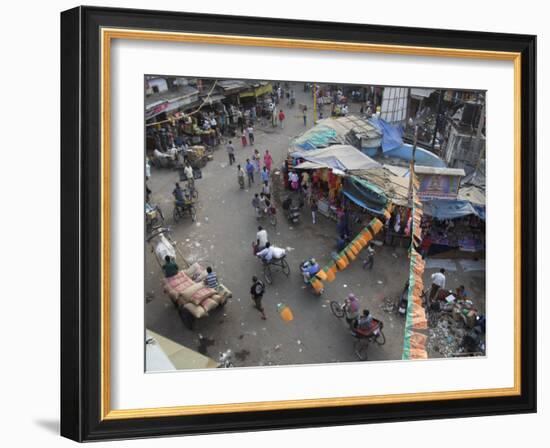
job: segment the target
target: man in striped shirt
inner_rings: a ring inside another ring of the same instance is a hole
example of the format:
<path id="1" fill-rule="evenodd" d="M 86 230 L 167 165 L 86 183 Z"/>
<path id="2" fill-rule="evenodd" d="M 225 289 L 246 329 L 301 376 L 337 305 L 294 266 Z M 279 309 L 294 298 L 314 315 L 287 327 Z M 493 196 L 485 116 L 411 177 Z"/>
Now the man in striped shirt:
<path id="1" fill-rule="evenodd" d="M 205 279 L 205 283 L 208 287 L 213 289 L 217 289 L 219 285 L 217 277 L 210 266 L 208 266 L 207 269 L 207 275 Z"/>

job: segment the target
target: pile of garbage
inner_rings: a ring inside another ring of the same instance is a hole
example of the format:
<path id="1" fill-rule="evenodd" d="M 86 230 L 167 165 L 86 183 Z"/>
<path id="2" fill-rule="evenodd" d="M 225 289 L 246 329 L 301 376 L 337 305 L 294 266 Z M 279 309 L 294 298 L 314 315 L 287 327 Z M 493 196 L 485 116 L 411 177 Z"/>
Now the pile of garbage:
<path id="1" fill-rule="evenodd" d="M 390 298 L 384 298 L 380 305 L 379 304 L 380 309 L 386 313 L 397 313 L 398 309 L 398 307 L 394 300 Z"/>
<path id="2" fill-rule="evenodd" d="M 428 353 L 438 353 L 444 357 L 452 357 L 459 351 L 465 331 L 462 324 L 459 322 L 451 319 L 441 318 L 434 327 L 430 328 L 428 332 L 428 341 L 426 346 Z"/>

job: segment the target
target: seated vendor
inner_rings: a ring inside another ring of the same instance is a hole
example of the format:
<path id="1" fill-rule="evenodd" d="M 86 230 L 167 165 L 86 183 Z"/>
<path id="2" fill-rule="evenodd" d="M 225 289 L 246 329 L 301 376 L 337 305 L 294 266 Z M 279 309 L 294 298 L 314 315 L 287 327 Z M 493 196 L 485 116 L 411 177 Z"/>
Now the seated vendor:
<path id="1" fill-rule="evenodd" d="M 179 273 L 179 268 L 178 266 L 172 258 L 168 255 L 166 255 L 165 258 L 165 263 L 162 267 L 162 269 L 166 278 L 169 278 L 174 276 Z"/>
<path id="2" fill-rule="evenodd" d="M 369 332 L 372 326 L 373 318 L 369 310 L 364 310 L 362 314 L 356 321 L 356 330 L 360 330 L 364 333 L 365 333 Z"/>
<path id="3" fill-rule="evenodd" d="M 264 249 L 256 253 L 257 256 L 267 263 L 271 262 L 274 259 L 279 259 L 285 256 L 285 250 L 281 248 L 274 246 L 267 242 Z"/>
<path id="4" fill-rule="evenodd" d="M 340 235 L 340 236 L 337 241 L 337 251 L 340 252 L 349 244 L 351 240 L 350 239 L 348 235 Z"/>
<path id="5" fill-rule="evenodd" d="M 468 294 L 465 289 L 464 285 L 460 285 L 460 286 L 456 288 L 456 298 L 459 300 L 464 300 L 468 299 Z"/>
<path id="6" fill-rule="evenodd" d="M 214 272 L 213 271 L 212 267 L 208 266 L 207 269 L 207 275 L 204 281 L 204 282 L 209 288 L 213 289 L 217 289 L 219 285 L 216 273 Z"/>
<path id="7" fill-rule="evenodd" d="M 316 273 L 320 271 L 320 267 L 319 265 L 314 258 L 311 258 L 306 264 L 305 262 L 302 268 L 302 272 L 304 279 L 305 282 L 307 283 Z"/>

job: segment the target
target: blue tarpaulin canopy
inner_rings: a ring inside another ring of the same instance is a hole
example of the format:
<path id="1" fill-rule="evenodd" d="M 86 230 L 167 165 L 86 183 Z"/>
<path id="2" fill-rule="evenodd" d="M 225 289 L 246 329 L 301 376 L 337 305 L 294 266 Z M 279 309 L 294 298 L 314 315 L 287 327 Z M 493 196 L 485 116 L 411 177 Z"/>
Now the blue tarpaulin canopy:
<path id="1" fill-rule="evenodd" d="M 424 214 L 431 216 L 438 219 L 454 219 L 473 214 L 480 217 L 481 219 L 485 219 L 485 206 L 474 206 L 469 201 L 457 200 L 450 200 L 438 199 L 436 200 L 423 201 Z"/>
<path id="2" fill-rule="evenodd" d="M 446 168 L 445 162 L 437 156 L 431 152 L 417 146 L 415 154 L 415 164 L 417 165 L 441 168 Z M 384 156 L 389 157 L 394 157 L 408 162 L 412 161 L 413 145 L 404 144 L 401 146 L 393 149 L 384 153 Z"/>
<path id="3" fill-rule="evenodd" d="M 403 132 L 401 128 L 397 126 L 391 124 L 380 118 L 372 117 L 374 118 L 369 119 L 369 122 L 382 132 L 382 141 L 381 145 L 383 153 L 390 151 L 403 146 L 403 142 L 402 138 Z"/>
<path id="4" fill-rule="evenodd" d="M 385 208 L 387 204 L 388 200 L 383 190 L 372 183 L 354 176 L 349 176 L 344 179 L 344 185 L 343 192 L 346 197 L 361 207 L 366 209 L 376 214 L 383 214 Z"/>

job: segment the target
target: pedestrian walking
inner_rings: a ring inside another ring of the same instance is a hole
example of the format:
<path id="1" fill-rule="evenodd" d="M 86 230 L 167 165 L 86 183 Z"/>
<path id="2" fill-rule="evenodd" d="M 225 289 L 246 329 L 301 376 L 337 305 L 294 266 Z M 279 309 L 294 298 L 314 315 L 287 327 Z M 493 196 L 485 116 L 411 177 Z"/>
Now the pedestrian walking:
<path id="1" fill-rule="evenodd" d="M 244 189 L 245 187 L 245 172 L 240 165 L 237 166 L 238 174 L 238 182 L 240 189 Z"/>
<path id="2" fill-rule="evenodd" d="M 318 207 L 316 199 L 312 199 L 311 202 L 311 207 L 310 205 L 312 216 L 312 222 L 315 226 L 316 222 L 316 214 L 318 210 Z"/>
<path id="3" fill-rule="evenodd" d="M 263 183 L 267 183 L 269 180 L 269 172 L 268 172 L 266 167 L 264 166 L 262 171 L 261 172 L 261 179 Z"/>
<path id="4" fill-rule="evenodd" d="M 307 114 L 305 109 L 303 112 L 303 119 L 304 127 L 307 126 Z"/>
<path id="5" fill-rule="evenodd" d="M 145 172 L 145 176 L 147 181 L 151 176 L 151 165 L 148 157 L 146 157 Z"/>
<path id="6" fill-rule="evenodd" d="M 241 138 L 242 145 L 243 147 L 247 146 L 247 138 L 245 133 L 243 131 Z"/>
<path id="7" fill-rule="evenodd" d="M 268 150 L 265 150 L 264 159 L 264 164 L 267 169 L 268 173 L 269 172 L 271 171 L 272 161 L 272 157 Z"/>
<path id="8" fill-rule="evenodd" d="M 278 115 L 278 117 L 281 127 L 281 129 L 284 129 L 284 122 L 285 118 L 286 118 L 283 110 L 281 109 Z"/>
<path id="9" fill-rule="evenodd" d="M 256 244 L 255 253 L 259 252 L 265 248 L 268 241 L 268 234 L 266 230 L 261 226 L 258 226 L 258 231 L 256 237 L 257 237 Z"/>
<path id="10" fill-rule="evenodd" d="M 250 161 L 250 159 L 246 159 L 246 164 L 245 168 L 247 173 L 248 179 L 248 187 L 252 187 L 251 186 L 254 182 L 254 166 Z"/>
<path id="11" fill-rule="evenodd" d="M 292 190 L 298 190 L 299 186 L 299 179 L 298 175 L 295 171 L 291 171 L 293 172 L 290 172 L 289 177 L 290 186 Z"/>
<path id="12" fill-rule="evenodd" d="M 249 141 L 251 145 L 254 145 L 254 130 L 252 124 L 249 124 L 248 128 L 247 129 Z"/>
<path id="13" fill-rule="evenodd" d="M 250 291 L 252 299 L 256 308 L 261 314 L 261 319 L 266 321 L 266 317 L 262 303 L 262 299 L 265 291 L 265 287 L 263 283 L 256 276 L 252 276 L 252 285 Z"/>
<path id="14" fill-rule="evenodd" d="M 432 274 L 431 279 L 432 283 L 431 288 L 429 293 L 427 306 L 429 307 L 431 302 L 436 299 L 440 289 L 444 289 L 446 281 L 445 273 L 445 269 L 441 268 L 439 272 Z"/>
<path id="15" fill-rule="evenodd" d="M 255 193 L 255 194 L 251 202 L 255 212 L 256 218 L 259 219 L 261 211 L 261 202 L 260 197 L 258 193 Z"/>
<path id="16" fill-rule="evenodd" d="M 241 111 L 239 110 L 238 109 L 237 114 L 238 114 L 237 123 L 241 131 L 241 134 L 244 130 L 244 124 L 243 115 Z"/>
<path id="17" fill-rule="evenodd" d="M 262 186 L 262 191 L 261 191 L 270 201 L 271 199 L 270 188 L 267 179 Z"/>
<path id="18" fill-rule="evenodd" d="M 146 200 L 147 203 L 149 203 L 151 194 L 152 192 L 150 188 L 148 186 L 147 182 L 145 182 Z"/>
<path id="19" fill-rule="evenodd" d="M 232 143 L 232 141 L 229 141 L 226 147 L 227 152 L 228 154 L 230 166 L 231 165 L 235 162 L 235 149 Z"/>
<path id="20" fill-rule="evenodd" d="M 366 250 L 367 258 L 364 260 L 363 265 L 363 269 L 365 269 L 368 267 L 369 270 L 372 270 L 374 262 L 374 257 L 375 251 L 373 247 L 372 243 L 369 243 Z"/>
<path id="21" fill-rule="evenodd" d="M 256 149 L 255 148 L 253 155 L 253 160 L 255 167 L 256 172 L 260 173 L 261 171 L 261 160 L 259 151 Z"/>

